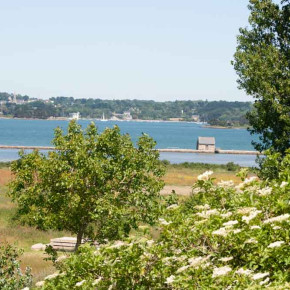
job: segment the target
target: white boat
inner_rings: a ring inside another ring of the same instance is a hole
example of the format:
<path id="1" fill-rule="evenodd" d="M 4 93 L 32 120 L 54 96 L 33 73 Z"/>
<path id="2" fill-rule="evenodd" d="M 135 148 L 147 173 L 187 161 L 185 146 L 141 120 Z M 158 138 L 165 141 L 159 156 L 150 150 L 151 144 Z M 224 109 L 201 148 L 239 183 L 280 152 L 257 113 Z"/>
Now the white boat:
<path id="1" fill-rule="evenodd" d="M 106 119 L 105 118 L 104 112 L 102 118 L 100 121 L 109 121 Z"/>

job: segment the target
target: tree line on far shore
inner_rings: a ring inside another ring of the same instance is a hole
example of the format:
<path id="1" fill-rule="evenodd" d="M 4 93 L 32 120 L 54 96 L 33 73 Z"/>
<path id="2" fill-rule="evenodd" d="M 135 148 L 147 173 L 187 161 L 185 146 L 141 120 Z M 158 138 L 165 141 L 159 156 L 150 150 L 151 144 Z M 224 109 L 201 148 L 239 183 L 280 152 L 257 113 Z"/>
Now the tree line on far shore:
<path id="1" fill-rule="evenodd" d="M 7 93 L 0 93 L 0 101 L 4 101 L 0 107 L 0 111 L 3 116 L 9 116 L 19 118 L 35 118 L 46 119 L 50 117 L 69 117 L 69 113 L 80 112 L 82 118 L 101 118 L 104 112 L 106 118 L 112 117 L 114 113 L 121 114 L 126 111 L 129 111 L 133 119 L 154 120 L 168 120 L 171 118 L 179 118 L 185 121 L 200 121 L 207 122 L 212 125 L 227 126 L 240 126 L 247 125 L 246 113 L 252 110 L 252 102 L 240 102 L 236 101 L 232 102 L 222 101 L 207 101 L 198 100 L 157 102 L 149 100 L 114 100 L 92 99 L 76 99 L 72 97 L 52 97 L 47 101 L 32 99 L 27 96 L 17 95 L 17 100 L 24 100 L 21 104 L 6 101 L 13 96 Z"/>

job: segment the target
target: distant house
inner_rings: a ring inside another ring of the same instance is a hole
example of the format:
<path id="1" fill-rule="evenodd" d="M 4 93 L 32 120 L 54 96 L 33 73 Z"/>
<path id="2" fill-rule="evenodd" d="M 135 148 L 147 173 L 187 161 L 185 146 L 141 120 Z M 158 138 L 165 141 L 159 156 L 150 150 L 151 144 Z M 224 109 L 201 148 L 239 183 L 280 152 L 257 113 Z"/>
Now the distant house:
<path id="1" fill-rule="evenodd" d="M 78 112 L 74 113 L 70 113 L 69 115 L 69 119 L 72 120 L 78 120 L 80 117 L 80 113 Z"/>
<path id="2" fill-rule="evenodd" d="M 132 117 L 130 111 L 126 111 L 124 112 L 123 113 L 123 119 L 126 120 L 132 120 Z"/>
<path id="3" fill-rule="evenodd" d="M 200 122 L 200 118 L 199 115 L 192 115 L 191 119 L 195 122 Z"/>
<path id="4" fill-rule="evenodd" d="M 207 151 L 211 152 L 215 152 L 215 138 L 213 137 L 198 137 L 197 144 L 197 150 Z"/>
<path id="5" fill-rule="evenodd" d="M 131 114 L 130 111 L 127 111 L 123 112 L 123 114 L 119 114 L 114 112 L 112 113 L 113 117 L 112 116 L 111 120 L 126 120 L 128 121 L 133 119 Z"/>

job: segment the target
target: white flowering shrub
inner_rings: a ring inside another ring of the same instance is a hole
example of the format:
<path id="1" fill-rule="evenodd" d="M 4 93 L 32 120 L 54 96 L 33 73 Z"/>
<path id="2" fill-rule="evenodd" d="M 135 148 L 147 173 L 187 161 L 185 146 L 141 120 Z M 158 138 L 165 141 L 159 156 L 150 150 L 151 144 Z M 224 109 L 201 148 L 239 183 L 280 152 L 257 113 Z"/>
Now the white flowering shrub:
<path id="1" fill-rule="evenodd" d="M 30 286 L 32 282 L 32 277 L 31 273 L 30 268 L 26 268 L 25 271 L 21 271 L 20 264 L 19 255 L 23 253 L 12 245 L 0 243 L 0 289 L 5 290 L 14 290 L 21 289 L 25 287 Z"/>
<path id="2" fill-rule="evenodd" d="M 153 241 L 148 233 L 141 238 L 133 238 L 123 241 L 105 244 L 98 247 L 82 246 L 78 252 L 67 259 L 62 259 L 56 263 L 58 272 L 38 284 L 44 289 L 258 289 L 268 287 L 274 289 L 290 289 L 290 191 L 289 176 L 280 174 L 281 178 L 267 183 L 254 177 L 246 178 L 244 175 L 242 184 L 235 186 L 232 181 L 224 181 L 214 186 L 210 171 L 199 176 L 189 199 L 183 202 L 172 204 L 176 198 L 172 198 L 159 221 L 160 236 Z"/>

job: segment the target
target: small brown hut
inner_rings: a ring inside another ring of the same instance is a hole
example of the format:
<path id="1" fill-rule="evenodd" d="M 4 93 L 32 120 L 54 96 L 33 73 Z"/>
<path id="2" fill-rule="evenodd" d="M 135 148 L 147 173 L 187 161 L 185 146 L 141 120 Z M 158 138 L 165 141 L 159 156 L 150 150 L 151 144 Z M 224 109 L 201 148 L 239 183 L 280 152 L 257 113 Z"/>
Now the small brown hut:
<path id="1" fill-rule="evenodd" d="M 215 152 L 215 138 L 213 137 L 198 137 L 197 144 L 197 150 L 207 151 L 211 152 Z"/>

